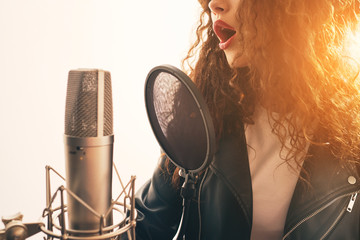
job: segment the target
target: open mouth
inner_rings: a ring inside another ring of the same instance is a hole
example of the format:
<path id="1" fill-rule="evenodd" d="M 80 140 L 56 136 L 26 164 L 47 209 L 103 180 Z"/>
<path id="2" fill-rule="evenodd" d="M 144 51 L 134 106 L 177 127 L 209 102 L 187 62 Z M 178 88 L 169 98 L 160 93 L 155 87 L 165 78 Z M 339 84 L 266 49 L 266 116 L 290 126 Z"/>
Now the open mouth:
<path id="1" fill-rule="evenodd" d="M 218 37 L 220 39 L 220 43 L 219 45 L 221 49 L 224 49 L 230 45 L 231 40 L 232 40 L 236 33 L 235 29 L 226 23 L 220 20 L 215 21 L 213 27 L 215 33 Z"/>

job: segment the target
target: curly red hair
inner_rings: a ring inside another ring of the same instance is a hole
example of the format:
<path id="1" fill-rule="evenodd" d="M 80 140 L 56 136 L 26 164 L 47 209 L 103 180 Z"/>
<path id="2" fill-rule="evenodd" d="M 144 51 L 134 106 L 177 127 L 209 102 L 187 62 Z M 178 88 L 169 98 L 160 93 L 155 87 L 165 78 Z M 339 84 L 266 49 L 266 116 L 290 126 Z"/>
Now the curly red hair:
<path id="1" fill-rule="evenodd" d="M 299 164 L 302 159 L 296 159 L 300 152 L 304 151 L 308 143 L 326 145 L 344 163 L 352 159 L 359 159 L 360 133 L 360 106 L 359 65 L 354 58 L 345 55 L 350 33 L 355 31 L 359 23 L 359 0 L 245 0 L 239 1 L 238 19 L 241 24 L 237 32 L 241 33 L 242 53 L 248 60 L 248 68 L 236 69 L 229 67 L 223 51 L 218 47 L 219 41 L 212 28 L 211 13 L 209 7 L 209 0 L 198 0 L 202 7 L 199 24 L 196 30 L 197 38 L 183 62 L 184 67 L 203 94 L 210 109 L 218 138 L 227 132 L 236 131 L 243 122 L 251 123 L 255 106 L 261 104 L 267 109 L 269 115 L 274 121 L 273 130 L 289 153 L 285 160 L 295 159 Z M 285 146 L 284 126 L 287 126 L 291 139 L 291 147 Z M 272 116 L 276 112 L 276 117 Z"/>

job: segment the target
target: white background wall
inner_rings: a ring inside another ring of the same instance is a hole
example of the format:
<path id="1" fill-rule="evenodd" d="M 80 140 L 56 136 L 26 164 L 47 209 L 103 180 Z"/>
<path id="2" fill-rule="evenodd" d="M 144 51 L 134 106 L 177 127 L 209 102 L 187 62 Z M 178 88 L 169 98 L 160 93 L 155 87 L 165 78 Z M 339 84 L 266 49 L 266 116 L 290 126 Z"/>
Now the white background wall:
<path id="1" fill-rule="evenodd" d="M 170 64 L 180 67 L 180 62 L 188 50 L 197 21 L 199 6 L 196 0 L 175 1 L 171 0 L 143 0 L 137 1 L 115 0 L 0 0 L 0 163 L 0 216 L 8 216 L 21 211 L 24 215 L 24 222 L 38 221 L 45 206 L 45 166 L 49 164 L 65 176 L 64 146 L 63 141 L 66 88 L 68 70 L 80 68 L 101 68 L 111 72 L 113 89 L 114 123 L 115 145 L 114 160 L 124 181 L 128 181 L 131 175 L 137 175 L 137 190 L 151 175 L 156 165 L 159 152 L 159 148 L 147 119 L 144 101 L 144 83 L 147 74 L 152 67 L 162 64 Z M 0 223 L 0 229 L 5 227 Z"/>

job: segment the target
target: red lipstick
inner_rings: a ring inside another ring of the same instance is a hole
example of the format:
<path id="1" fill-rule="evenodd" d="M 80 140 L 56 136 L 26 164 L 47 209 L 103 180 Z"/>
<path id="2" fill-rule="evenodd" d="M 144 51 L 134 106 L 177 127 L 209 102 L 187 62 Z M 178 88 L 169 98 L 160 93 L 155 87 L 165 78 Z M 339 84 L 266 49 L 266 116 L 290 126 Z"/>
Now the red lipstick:
<path id="1" fill-rule="evenodd" d="M 220 41 L 219 45 L 220 49 L 224 50 L 229 47 L 236 34 L 236 30 L 234 28 L 223 21 L 222 20 L 218 20 L 214 22 L 213 27 L 215 33 L 219 39 Z"/>

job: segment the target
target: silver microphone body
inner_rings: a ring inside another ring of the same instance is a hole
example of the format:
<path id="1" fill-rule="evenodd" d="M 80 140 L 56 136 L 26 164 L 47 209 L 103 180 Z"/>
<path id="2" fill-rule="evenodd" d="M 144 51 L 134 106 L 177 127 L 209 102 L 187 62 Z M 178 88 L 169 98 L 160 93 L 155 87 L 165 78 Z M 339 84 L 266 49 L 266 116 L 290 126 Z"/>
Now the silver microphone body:
<path id="1" fill-rule="evenodd" d="M 66 182 L 67 188 L 87 204 L 97 213 L 101 215 L 105 215 L 110 207 L 112 198 L 112 187 L 111 183 L 112 179 L 112 163 L 113 153 L 113 136 L 109 136 L 101 138 L 80 138 L 65 136 L 66 168 Z M 95 230 L 100 228 L 100 218 L 85 206 L 77 199 L 68 194 L 68 216 L 70 228 L 77 230 Z M 109 215 L 104 223 L 107 226 L 112 224 L 112 216 Z"/>
<path id="2" fill-rule="evenodd" d="M 114 139 L 113 131 L 111 81 L 110 73 L 106 71 L 95 69 L 81 69 L 70 71 L 68 81 L 65 116 L 65 133 L 64 137 L 65 147 L 66 173 L 66 187 L 70 190 L 67 195 L 69 227 L 75 230 L 100 230 L 100 223 L 104 226 L 108 226 L 112 225 L 112 213 L 108 211 L 111 206 L 112 196 L 113 145 Z M 72 196 L 72 192 L 76 197 Z M 102 220 L 100 216 L 104 217 Z"/>

